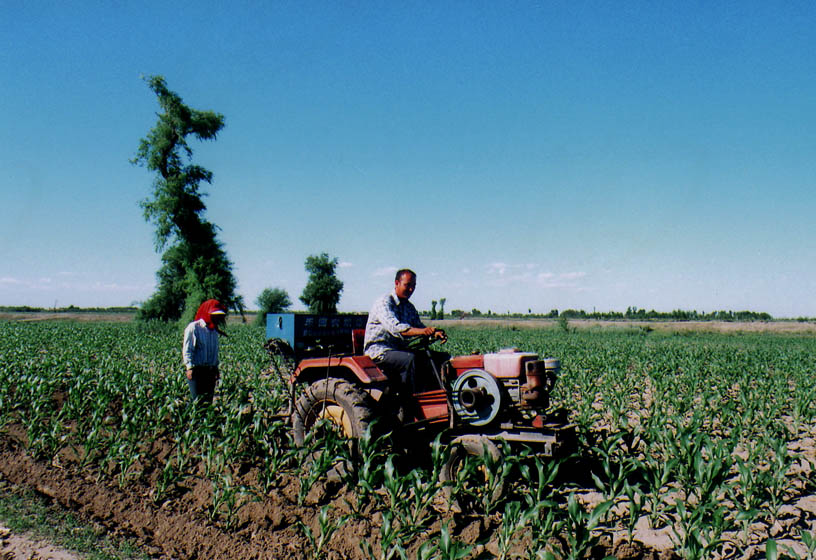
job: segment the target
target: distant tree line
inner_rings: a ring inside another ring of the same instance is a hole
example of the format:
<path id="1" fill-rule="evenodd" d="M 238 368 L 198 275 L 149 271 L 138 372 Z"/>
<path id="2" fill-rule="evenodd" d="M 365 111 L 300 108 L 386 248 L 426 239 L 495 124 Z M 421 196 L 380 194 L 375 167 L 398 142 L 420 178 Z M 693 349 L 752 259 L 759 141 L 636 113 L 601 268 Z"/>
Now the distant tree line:
<path id="1" fill-rule="evenodd" d="M 768 313 L 748 311 L 716 311 L 707 313 L 695 311 L 676 310 L 669 312 L 648 311 L 631 306 L 624 312 L 600 312 L 568 309 L 563 311 L 553 310 L 545 314 L 527 313 L 495 313 L 489 310 L 484 312 L 474 308 L 470 311 L 455 309 L 449 313 L 448 317 L 458 319 L 469 317 L 474 318 L 485 317 L 489 318 L 578 319 L 619 320 L 714 321 L 733 322 L 774 321 L 773 317 Z M 135 306 L 91 307 L 78 307 L 71 305 L 67 307 L 49 308 L 26 306 L 0 306 L 0 312 L 12 313 L 135 313 L 140 309 Z M 267 288 L 258 296 L 259 325 L 266 313 L 276 313 L 288 311 L 291 305 L 291 301 L 286 291 L 280 288 Z M 434 316 L 428 311 L 421 312 L 424 316 L 439 319 L 445 317 L 438 309 Z M 816 317 L 799 317 L 792 319 L 801 322 L 816 321 Z"/>
<path id="2" fill-rule="evenodd" d="M 603 312 L 568 309 L 561 311 L 554 309 L 545 314 L 533 313 L 495 313 L 489 310 L 485 314 L 475 308 L 468 312 L 454 308 L 449 315 L 455 318 L 475 317 L 518 318 L 532 318 L 555 319 L 559 318 L 574 319 L 619 320 L 656 320 L 679 321 L 714 321 L 735 322 L 772 321 L 773 317 L 769 314 L 764 312 L 742 311 L 726 311 L 722 310 L 705 313 L 697 311 L 675 310 L 668 312 L 648 311 L 634 307 L 629 307 L 625 312 L 609 311 Z M 810 319 L 802 317 L 796 320 L 805 321 Z M 428 316 L 434 317 L 426 312 Z"/>

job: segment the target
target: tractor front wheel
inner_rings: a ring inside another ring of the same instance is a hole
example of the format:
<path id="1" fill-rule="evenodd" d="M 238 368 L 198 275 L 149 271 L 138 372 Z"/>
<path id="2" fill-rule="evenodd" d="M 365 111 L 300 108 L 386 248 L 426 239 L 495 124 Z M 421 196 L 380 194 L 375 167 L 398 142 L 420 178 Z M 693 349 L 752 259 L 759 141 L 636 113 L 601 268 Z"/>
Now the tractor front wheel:
<path id="1" fill-rule="evenodd" d="M 445 486 L 444 492 L 453 511 L 473 513 L 497 502 L 503 494 L 503 480 L 494 477 L 499 473 L 489 473 L 488 470 L 498 464 L 502 459 L 503 455 L 497 444 L 489 438 L 479 435 L 464 435 L 457 438 L 451 443 L 450 454 L 440 473 L 440 480 Z"/>

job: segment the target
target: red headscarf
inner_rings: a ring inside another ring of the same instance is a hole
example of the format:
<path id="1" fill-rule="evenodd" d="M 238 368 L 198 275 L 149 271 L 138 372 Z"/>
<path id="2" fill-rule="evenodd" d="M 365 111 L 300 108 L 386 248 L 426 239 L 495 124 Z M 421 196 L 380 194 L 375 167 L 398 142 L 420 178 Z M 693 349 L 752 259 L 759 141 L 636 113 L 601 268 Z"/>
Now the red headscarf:
<path id="1" fill-rule="evenodd" d="M 226 312 L 221 304 L 216 299 L 209 299 L 202 303 L 198 309 L 195 318 L 196 321 L 203 319 L 207 325 L 207 328 L 211 330 L 215 330 L 216 326 L 212 319 L 212 314 L 226 314 Z"/>

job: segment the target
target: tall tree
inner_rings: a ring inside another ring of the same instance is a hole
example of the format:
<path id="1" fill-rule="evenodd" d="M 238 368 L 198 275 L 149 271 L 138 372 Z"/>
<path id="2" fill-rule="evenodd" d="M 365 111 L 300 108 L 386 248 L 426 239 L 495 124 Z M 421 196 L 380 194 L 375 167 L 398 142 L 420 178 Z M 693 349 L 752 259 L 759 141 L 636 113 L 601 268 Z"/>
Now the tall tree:
<path id="1" fill-rule="evenodd" d="M 155 173 L 152 197 L 141 202 L 145 219 L 155 225 L 155 247 L 157 252 L 163 251 L 162 264 L 157 273 L 158 285 L 156 291 L 140 308 L 139 318 L 168 320 L 191 319 L 200 302 L 213 297 L 229 307 L 243 312 L 243 298 L 235 293 L 237 284 L 232 272 L 232 264 L 217 236 L 217 227 L 204 217 L 206 210 L 199 184 L 212 182 L 212 172 L 191 162 L 193 153 L 188 143 L 188 136 L 200 140 L 214 140 L 224 125 L 223 115 L 210 111 L 199 111 L 186 106 L 179 95 L 168 89 L 163 76 L 151 76 L 144 79 L 157 97 L 161 110 L 156 124 L 140 142 L 133 164 L 143 165 Z"/>
<path id="2" fill-rule="evenodd" d="M 292 303 L 288 294 L 283 288 L 265 288 L 258 297 L 256 302 L 259 307 L 259 312 L 256 321 L 258 325 L 266 325 L 266 314 L 271 313 L 280 313 L 288 309 Z"/>
<path id="3" fill-rule="evenodd" d="M 308 307 L 311 313 L 337 313 L 337 307 L 343 287 L 343 282 L 336 277 L 337 258 L 331 258 L 326 252 L 319 255 L 310 255 L 305 262 L 306 271 L 309 272 L 309 279 L 299 299 Z"/>

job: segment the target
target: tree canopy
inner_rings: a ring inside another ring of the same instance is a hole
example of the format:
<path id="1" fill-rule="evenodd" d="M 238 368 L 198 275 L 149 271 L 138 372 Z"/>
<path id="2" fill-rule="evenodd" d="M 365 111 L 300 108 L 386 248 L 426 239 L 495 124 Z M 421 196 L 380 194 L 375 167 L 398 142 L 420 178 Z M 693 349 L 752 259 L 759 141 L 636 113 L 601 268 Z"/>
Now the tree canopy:
<path id="1" fill-rule="evenodd" d="M 331 258 L 326 252 L 319 255 L 309 255 L 305 262 L 306 271 L 309 272 L 309 279 L 299 299 L 308 307 L 311 313 L 336 313 L 338 304 L 343 287 L 343 282 L 336 277 L 337 258 Z"/>
<path id="2" fill-rule="evenodd" d="M 256 321 L 257 325 L 264 325 L 266 313 L 280 313 L 286 311 L 292 304 L 288 293 L 283 288 L 265 288 L 258 297 L 256 301 L 259 311 Z"/>
<path id="3" fill-rule="evenodd" d="M 179 95 L 168 89 L 163 76 L 149 76 L 145 80 L 157 97 L 161 110 L 156 124 L 142 140 L 132 162 L 156 173 L 151 197 L 141 202 L 145 219 L 155 225 L 155 247 L 158 252 L 163 251 L 161 268 L 157 271 L 158 285 L 156 291 L 141 307 L 139 317 L 143 319 L 177 320 L 181 318 L 191 319 L 200 303 L 210 297 L 231 308 L 243 311 L 243 300 L 236 292 L 237 283 L 232 272 L 232 264 L 217 236 L 217 227 L 204 217 L 206 210 L 199 184 L 212 182 L 212 172 L 192 162 L 193 151 L 188 143 L 188 136 L 200 140 L 214 140 L 224 125 L 224 116 L 212 111 L 199 111 L 186 106 Z"/>

